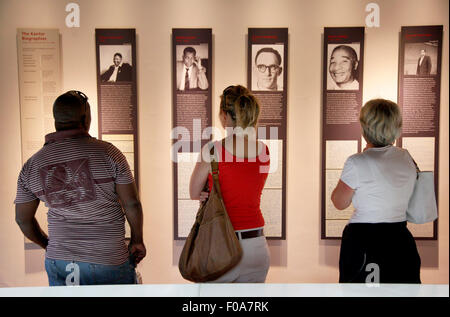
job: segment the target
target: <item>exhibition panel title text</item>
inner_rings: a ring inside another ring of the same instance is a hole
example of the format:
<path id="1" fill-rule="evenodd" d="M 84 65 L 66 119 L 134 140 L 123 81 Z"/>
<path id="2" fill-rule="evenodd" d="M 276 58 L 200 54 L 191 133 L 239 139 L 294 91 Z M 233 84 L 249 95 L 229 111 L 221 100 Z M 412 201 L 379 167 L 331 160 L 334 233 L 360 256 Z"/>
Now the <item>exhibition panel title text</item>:
<path id="1" fill-rule="evenodd" d="M 24 32 L 23 30 L 22 35 L 22 40 L 25 41 L 33 42 L 34 41 L 46 41 L 47 39 L 46 34 L 43 32 Z"/>

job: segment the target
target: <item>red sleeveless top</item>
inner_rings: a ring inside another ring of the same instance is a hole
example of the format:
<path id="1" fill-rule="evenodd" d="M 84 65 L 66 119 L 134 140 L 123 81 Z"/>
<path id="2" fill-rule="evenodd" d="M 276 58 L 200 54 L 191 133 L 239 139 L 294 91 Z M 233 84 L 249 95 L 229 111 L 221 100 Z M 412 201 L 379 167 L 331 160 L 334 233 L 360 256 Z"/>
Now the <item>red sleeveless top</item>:
<path id="1" fill-rule="evenodd" d="M 264 219 L 261 212 L 260 205 L 261 194 L 270 169 L 270 157 L 267 145 L 256 158 L 240 158 L 235 156 L 224 148 L 221 142 L 214 142 L 219 156 L 219 182 L 225 206 L 231 221 L 235 230 L 242 230 L 261 227 L 264 227 Z M 212 176 L 210 173 L 208 177 L 209 183 L 209 191 L 211 191 L 213 181 Z"/>

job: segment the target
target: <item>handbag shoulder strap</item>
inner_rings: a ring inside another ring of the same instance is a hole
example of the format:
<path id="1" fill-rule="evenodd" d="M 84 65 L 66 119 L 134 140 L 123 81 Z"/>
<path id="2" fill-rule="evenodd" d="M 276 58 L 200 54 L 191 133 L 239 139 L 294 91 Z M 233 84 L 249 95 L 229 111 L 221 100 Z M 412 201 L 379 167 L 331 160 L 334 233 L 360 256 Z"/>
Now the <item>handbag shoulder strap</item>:
<path id="1" fill-rule="evenodd" d="M 220 187 L 219 180 L 219 171 L 217 155 L 215 146 L 212 143 L 210 150 L 211 170 L 212 171 L 213 185 L 220 198 L 223 199 Z"/>

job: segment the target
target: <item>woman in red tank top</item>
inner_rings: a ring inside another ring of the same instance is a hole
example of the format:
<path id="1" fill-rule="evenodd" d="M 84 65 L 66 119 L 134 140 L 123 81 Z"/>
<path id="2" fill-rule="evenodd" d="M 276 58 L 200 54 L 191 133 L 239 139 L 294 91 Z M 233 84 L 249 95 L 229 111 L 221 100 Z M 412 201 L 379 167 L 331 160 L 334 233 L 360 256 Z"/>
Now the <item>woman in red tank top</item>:
<path id="1" fill-rule="evenodd" d="M 221 96 L 220 111 L 219 116 L 221 124 L 228 131 L 228 136 L 220 141 L 214 142 L 219 163 L 219 181 L 226 209 L 243 249 L 243 256 L 241 261 L 238 265 L 214 282 L 222 282 L 226 283 L 235 282 L 265 282 L 270 262 L 270 256 L 266 240 L 263 234 L 264 220 L 260 207 L 261 194 L 270 168 L 269 152 L 267 146 L 256 138 L 256 127 L 260 109 L 259 102 L 246 87 L 238 85 L 226 88 Z M 209 189 L 212 185 L 212 180 L 209 156 L 209 143 L 202 150 L 201 157 L 195 167 L 190 180 L 190 193 L 191 199 L 203 201 L 208 197 L 208 192 L 202 192 L 205 183 L 209 178 Z"/>

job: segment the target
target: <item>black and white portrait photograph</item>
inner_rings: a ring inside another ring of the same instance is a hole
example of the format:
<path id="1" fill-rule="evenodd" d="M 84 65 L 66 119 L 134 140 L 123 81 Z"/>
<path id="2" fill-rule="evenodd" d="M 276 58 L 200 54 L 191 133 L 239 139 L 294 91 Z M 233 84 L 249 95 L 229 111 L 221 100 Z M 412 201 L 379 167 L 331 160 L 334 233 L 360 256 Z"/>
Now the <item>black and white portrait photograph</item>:
<path id="1" fill-rule="evenodd" d="M 327 90 L 359 90 L 359 71 L 360 49 L 360 43 L 353 43 L 349 44 L 328 44 L 327 86 Z"/>
<path id="2" fill-rule="evenodd" d="M 207 90 L 209 86 L 208 78 L 207 74 L 208 70 L 208 43 L 197 45 L 176 45 L 176 69 L 177 89 L 178 91 L 201 90 Z"/>
<path id="3" fill-rule="evenodd" d="M 271 45 L 263 44 L 253 44 L 251 53 L 253 66 L 252 69 L 252 78 L 251 82 L 253 91 L 283 91 L 283 80 L 284 62 L 283 58 L 284 54 L 284 45 L 275 44 Z"/>
<path id="4" fill-rule="evenodd" d="M 133 69 L 132 54 L 132 46 L 128 44 L 124 45 L 99 45 L 100 71 L 100 76 L 101 82 L 107 83 L 124 82 L 131 82 L 132 80 Z"/>
<path id="5" fill-rule="evenodd" d="M 437 40 L 436 43 L 432 42 L 412 43 L 405 43 L 404 70 L 404 75 L 413 75 L 420 76 L 437 75 L 437 51 L 438 53 Z"/>

